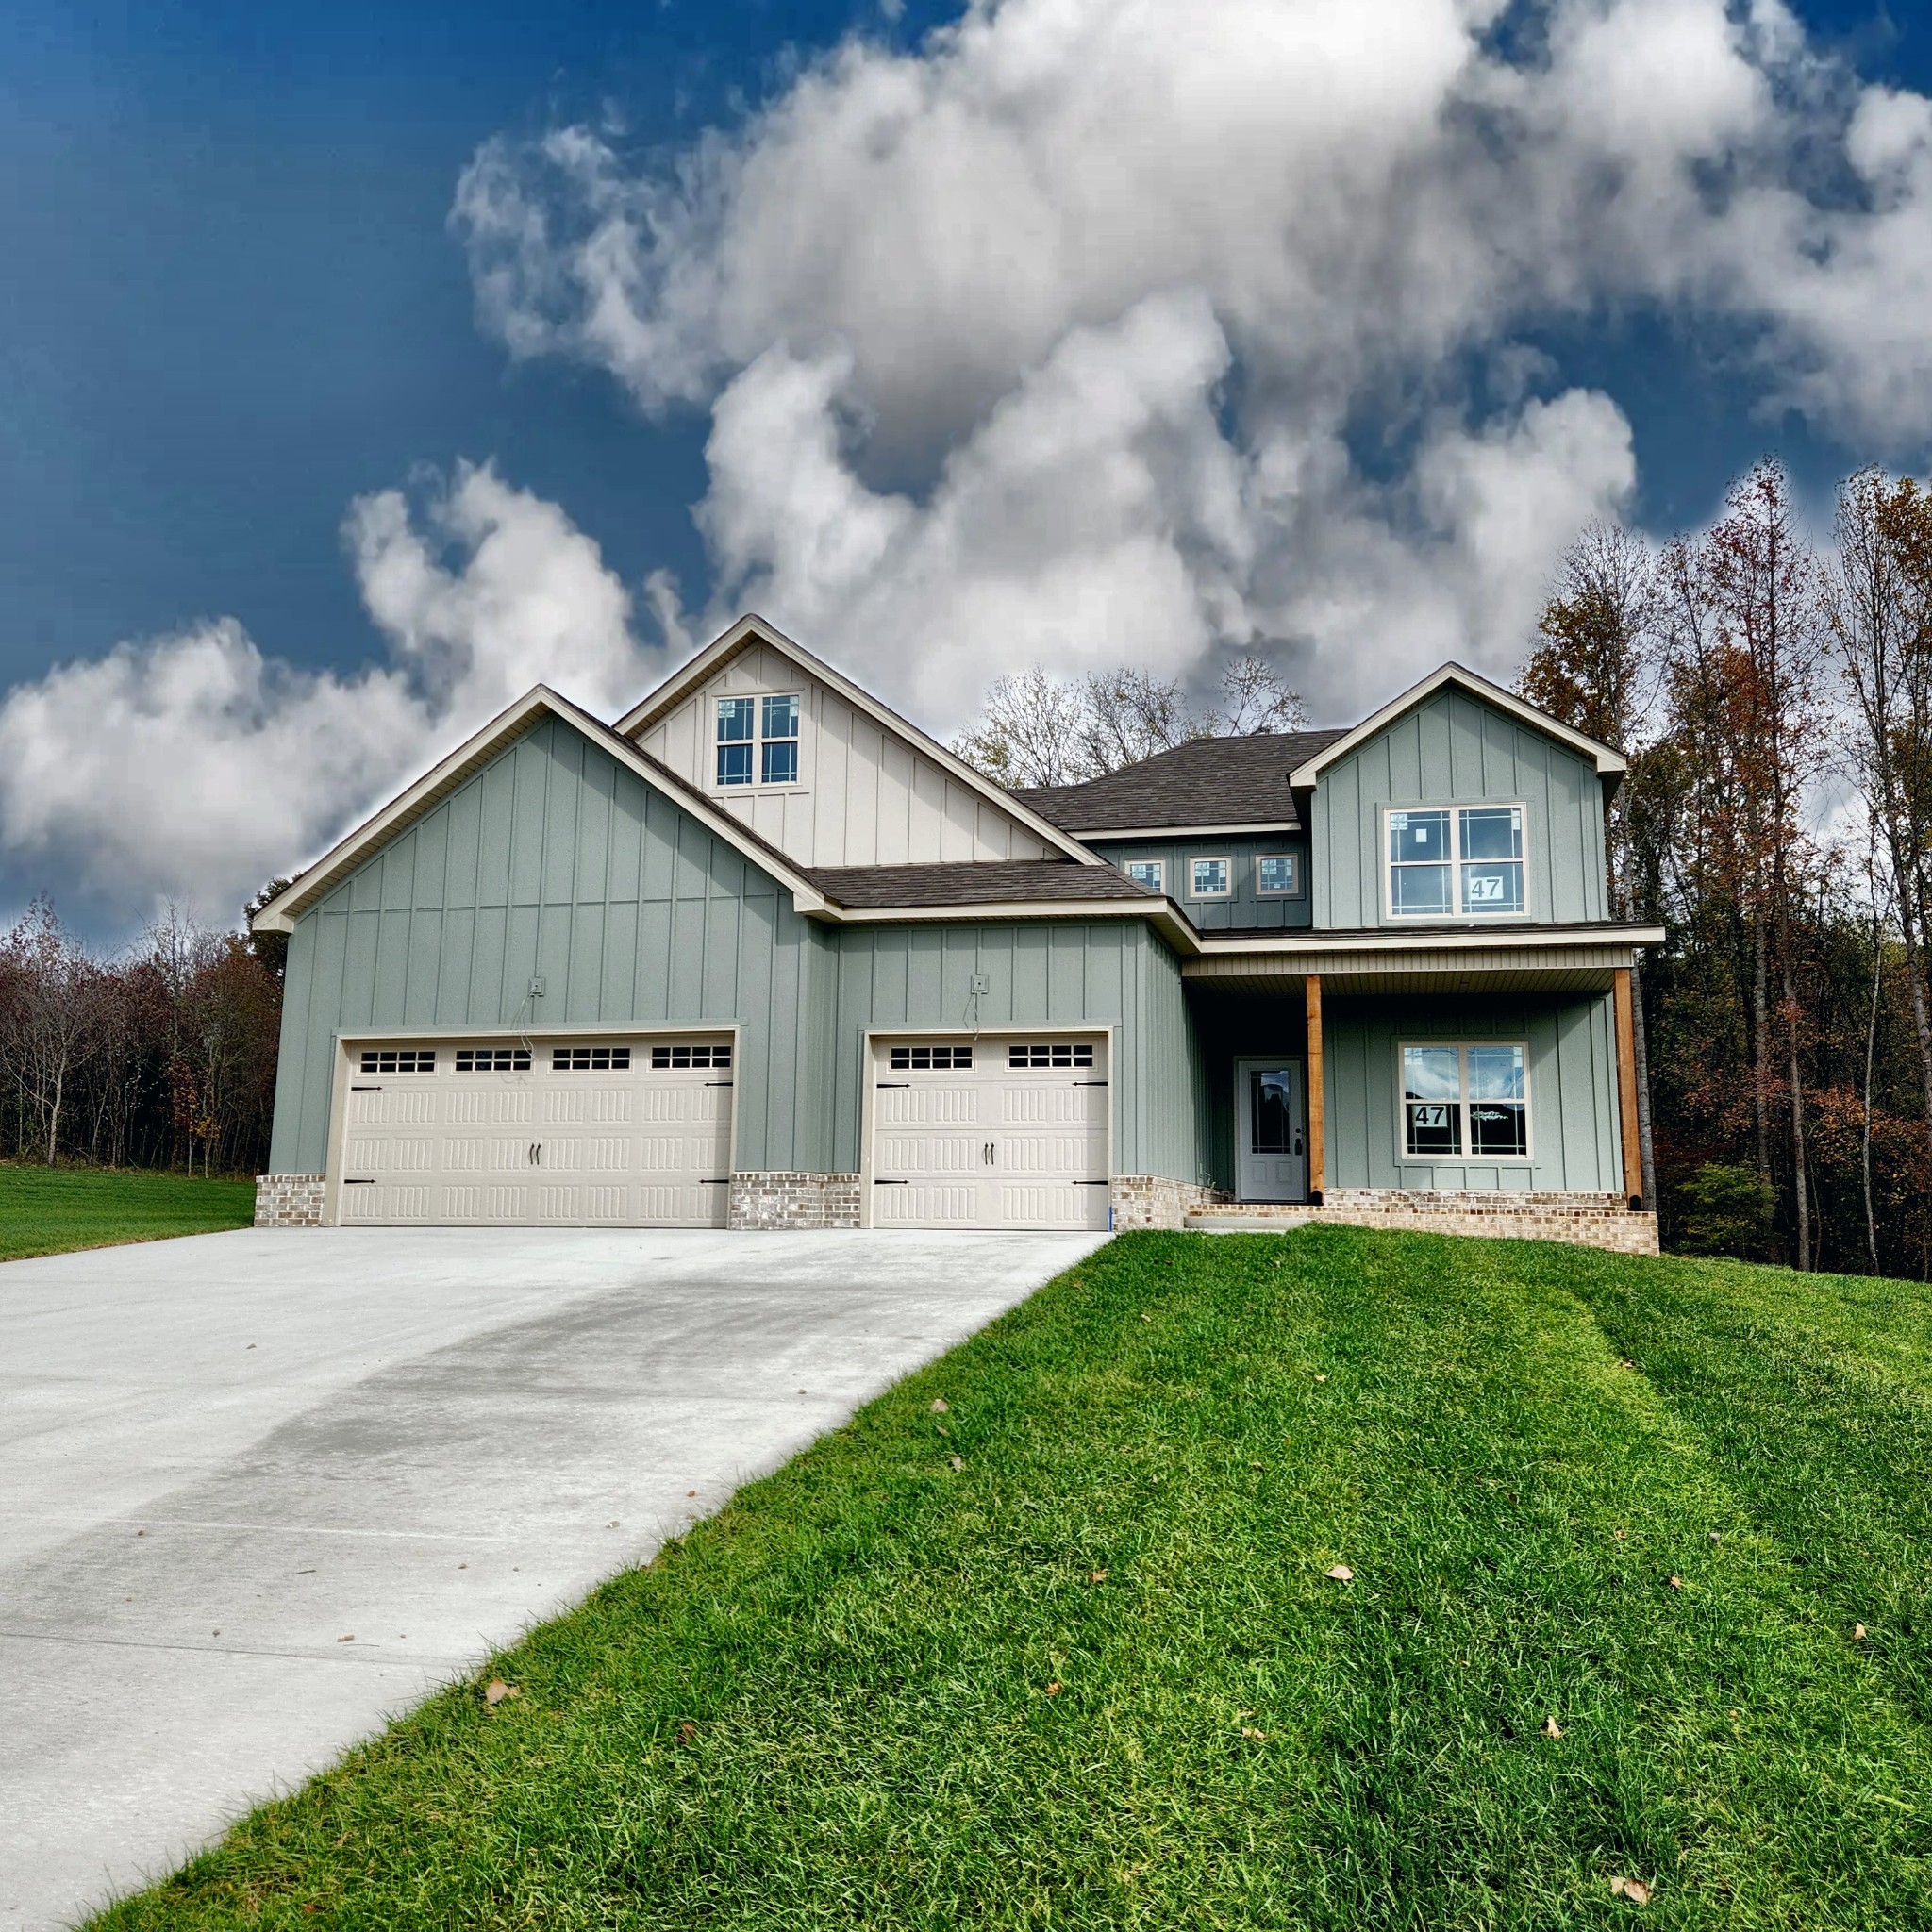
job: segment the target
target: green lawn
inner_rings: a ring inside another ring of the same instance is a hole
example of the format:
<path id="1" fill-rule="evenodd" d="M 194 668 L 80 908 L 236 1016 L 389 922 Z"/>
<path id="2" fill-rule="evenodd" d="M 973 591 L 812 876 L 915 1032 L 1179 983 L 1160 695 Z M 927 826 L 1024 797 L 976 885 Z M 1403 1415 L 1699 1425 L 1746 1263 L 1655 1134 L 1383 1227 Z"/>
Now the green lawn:
<path id="1" fill-rule="evenodd" d="M 251 1180 L 228 1178 L 208 1179 L 150 1171 L 55 1168 L 0 1163 L 0 1261 L 84 1248 L 247 1226 L 253 1219 L 255 1188 Z"/>
<path id="2" fill-rule="evenodd" d="M 256 1813 L 175 1879 L 108 1913 L 105 1925 L 915 1928 L 1596 1926 L 1909 1928 L 1932 1924 L 1931 1324 L 1915 1288 L 1707 1263 L 1631 1261 L 1581 1250 L 1313 1228 L 1285 1237 L 1125 1236 L 665 1550 L 291 1798 Z M 1613 1875 L 1654 1885 L 1647 1907 L 1611 1894 Z M 497 1674 L 519 1692 L 491 1706 L 482 1687 Z"/>

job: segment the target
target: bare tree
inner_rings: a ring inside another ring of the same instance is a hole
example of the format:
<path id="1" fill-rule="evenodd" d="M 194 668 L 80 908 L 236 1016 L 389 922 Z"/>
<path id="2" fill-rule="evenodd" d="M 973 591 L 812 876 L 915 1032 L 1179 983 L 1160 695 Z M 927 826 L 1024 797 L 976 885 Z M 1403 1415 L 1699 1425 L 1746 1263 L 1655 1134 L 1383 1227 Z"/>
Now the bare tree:
<path id="1" fill-rule="evenodd" d="M 1212 736 L 1240 736 L 1305 729 L 1308 719 L 1300 694 L 1286 686 L 1266 660 L 1251 654 L 1232 658 L 1224 671 L 1220 684 L 1223 708 L 1204 721 Z"/>
<path id="2" fill-rule="evenodd" d="M 63 1120 L 77 1074 L 101 1047 L 101 974 L 85 951 L 63 927 L 45 895 L 38 897 L 0 943 L 6 963 L 4 1010 L 0 1010 L 0 1059 L 38 1124 L 40 1141 L 49 1165 L 58 1161 Z"/>
<path id="3" fill-rule="evenodd" d="M 990 688 L 980 718 L 952 744 L 956 754 L 1003 785 L 1012 788 L 1071 784 L 1091 775 L 1089 705 L 1083 685 L 1054 678 L 1037 666 L 1024 674 L 1001 677 Z"/>

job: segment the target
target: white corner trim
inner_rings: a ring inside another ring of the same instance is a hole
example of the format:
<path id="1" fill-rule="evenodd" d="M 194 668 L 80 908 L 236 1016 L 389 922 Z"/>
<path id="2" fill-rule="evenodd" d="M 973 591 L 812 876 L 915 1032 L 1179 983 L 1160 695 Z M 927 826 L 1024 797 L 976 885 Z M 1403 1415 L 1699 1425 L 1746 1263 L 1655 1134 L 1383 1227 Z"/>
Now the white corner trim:
<path id="1" fill-rule="evenodd" d="M 881 726 L 939 765 L 948 774 L 1063 854 L 1090 866 L 1107 863 L 1071 834 L 1057 826 L 758 615 L 747 612 L 617 721 L 612 728 L 622 737 L 632 739 L 700 687 L 724 663 L 755 641 L 775 650 Z"/>
<path id="2" fill-rule="evenodd" d="M 1566 724 L 1486 678 L 1453 661 L 1447 662 L 1288 774 L 1292 789 L 1313 788 L 1325 768 L 1367 741 L 1396 719 L 1446 686 L 1456 685 L 1591 760 L 1600 777 L 1621 775 L 1628 770 L 1624 756 Z"/>

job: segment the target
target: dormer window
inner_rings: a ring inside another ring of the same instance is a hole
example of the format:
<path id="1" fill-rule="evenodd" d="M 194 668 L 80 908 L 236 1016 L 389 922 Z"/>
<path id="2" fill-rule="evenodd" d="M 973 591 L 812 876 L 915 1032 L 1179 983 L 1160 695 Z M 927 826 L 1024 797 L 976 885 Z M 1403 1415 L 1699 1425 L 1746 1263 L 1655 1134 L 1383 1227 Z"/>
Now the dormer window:
<path id="1" fill-rule="evenodd" d="M 1520 804 L 1392 809 L 1385 814 L 1389 914 L 1395 919 L 1443 919 L 1459 917 L 1521 916 L 1525 912 L 1524 812 Z"/>
<path id="2" fill-rule="evenodd" d="M 799 755 L 801 701 L 797 693 L 754 697 L 725 697 L 716 700 L 716 783 L 721 787 L 798 784 L 800 772 Z"/>

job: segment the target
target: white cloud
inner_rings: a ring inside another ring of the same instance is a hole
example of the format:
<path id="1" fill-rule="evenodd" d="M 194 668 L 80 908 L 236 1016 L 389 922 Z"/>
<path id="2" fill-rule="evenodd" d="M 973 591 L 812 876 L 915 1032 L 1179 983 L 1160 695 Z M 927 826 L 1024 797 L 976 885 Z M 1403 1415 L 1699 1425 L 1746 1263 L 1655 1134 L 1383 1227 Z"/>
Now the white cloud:
<path id="1" fill-rule="evenodd" d="M 1751 358 L 1764 395 L 1888 455 L 1932 437 L 1932 339 L 1917 325 L 1932 294 L 1932 110 L 1920 95 L 1869 87 L 1815 51 L 1781 0 L 1547 0 L 1499 26 L 1501 0 L 983 0 L 909 53 L 857 39 L 801 73 L 744 125 L 638 165 L 588 128 L 486 144 L 461 180 L 452 219 L 469 244 L 482 317 L 518 354 L 564 353 L 608 368 L 647 412 L 693 404 L 713 409 L 710 492 L 700 512 L 726 607 L 752 602 L 947 724 L 974 684 L 1016 662 L 1128 658 L 1184 670 L 1234 641 L 1278 641 L 1318 702 L 1338 712 L 1388 689 L 1392 669 L 1447 650 L 1506 667 L 1554 559 L 1579 520 L 1626 499 L 1633 482 L 1628 426 L 1609 396 L 1556 392 L 1517 343 L 1527 330 L 1649 305 Z M 1478 362 L 1505 375 L 1494 420 L 1471 416 L 1462 372 Z M 1349 453 L 1366 435 L 1407 455 L 1367 475 Z"/>
<path id="2" fill-rule="evenodd" d="M 552 506 L 508 487 L 489 468 L 464 467 L 417 521 L 396 491 L 357 501 L 345 530 L 367 608 L 391 644 L 390 662 L 350 677 L 301 672 L 264 655 L 234 620 L 214 621 L 157 641 L 124 643 L 101 659 L 62 665 L 0 698 L 0 856 L 17 875 L 129 919 L 170 900 L 226 919 L 261 880 L 313 855 L 354 820 L 538 680 L 558 683 L 581 702 L 614 706 L 633 699 L 656 672 L 629 637 L 627 598 L 591 541 Z M 453 544 L 460 556 L 454 569 L 441 555 Z"/>

